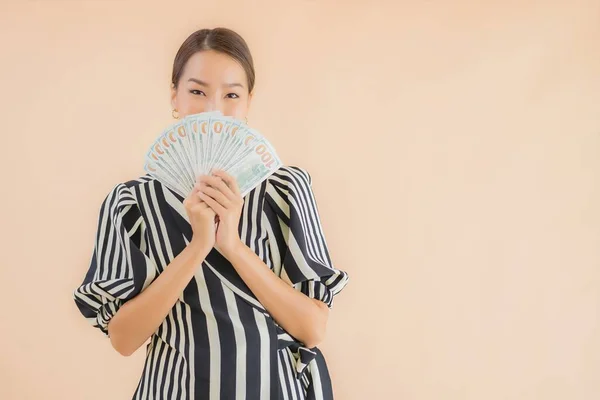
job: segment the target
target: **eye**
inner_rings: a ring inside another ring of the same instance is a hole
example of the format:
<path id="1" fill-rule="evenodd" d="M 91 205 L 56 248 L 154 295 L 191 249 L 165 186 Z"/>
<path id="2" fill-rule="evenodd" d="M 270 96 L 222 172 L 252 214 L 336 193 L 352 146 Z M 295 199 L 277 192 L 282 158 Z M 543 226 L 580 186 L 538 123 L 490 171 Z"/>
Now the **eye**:
<path id="1" fill-rule="evenodd" d="M 233 98 L 239 98 L 239 96 L 235 93 L 230 93 L 226 95 L 228 96 L 226 97 Z M 228 97 L 232 95 L 236 97 Z"/>
<path id="2" fill-rule="evenodd" d="M 189 91 L 191 93 L 195 95 L 199 95 L 200 94 L 205 95 L 204 92 L 203 92 L 199 90 L 193 89 Z"/>

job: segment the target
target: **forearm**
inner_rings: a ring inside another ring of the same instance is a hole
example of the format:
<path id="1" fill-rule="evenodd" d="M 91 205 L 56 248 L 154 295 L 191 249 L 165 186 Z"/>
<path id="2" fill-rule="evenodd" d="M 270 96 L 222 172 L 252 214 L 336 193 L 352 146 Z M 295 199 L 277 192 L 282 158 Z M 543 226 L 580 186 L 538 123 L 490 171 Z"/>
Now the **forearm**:
<path id="1" fill-rule="evenodd" d="M 241 242 L 235 251 L 229 252 L 226 256 L 249 288 L 276 321 L 289 333 L 310 348 L 320 344 L 325 334 L 329 310 L 326 304 L 320 301 L 309 297 L 294 288 L 273 273 L 254 251 Z"/>
<path id="2" fill-rule="evenodd" d="M 108 325 L 108 329 L 111 343 L 116 350 L 123 355 L 128 356 L 134 352 L 158 329 L 174 305 L 200 265 L 210 250 L 200 242 L 192 241 L 164 270 L 145 290 L 121 306 Z"/>

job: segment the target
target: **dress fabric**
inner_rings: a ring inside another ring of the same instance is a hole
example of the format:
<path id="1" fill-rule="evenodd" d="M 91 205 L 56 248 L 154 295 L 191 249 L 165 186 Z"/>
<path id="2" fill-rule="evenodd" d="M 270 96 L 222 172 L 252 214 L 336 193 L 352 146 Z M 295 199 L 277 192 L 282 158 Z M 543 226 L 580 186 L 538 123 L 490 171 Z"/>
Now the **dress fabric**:
<path id="1" fill-rule="evenodd" d="M 133 399 L 271 400 L 288 399 L 333 400 L 332 385 L 324 356 L 317 347 L 309 348 L 285 331 L 270 315 L 249 289 L 228 260 L 213 247 L 146 346 L 146 360 Z M 192 238 L 192 230 L 181 196 L 148 174 L 114 186 L 101 204 L 93 254 L 83 282 L 73 292 L 74 300 L 81 314 L 108 337 L 108 323 L 122 305 L 143 291 L 186 246 Z M 309 297 L 323 301 L 331 309 L 335 295 L 346 286 L 349 278 L 347 273 L 333 266 L 324 236 L 308 170 L 295 166 L 282 166 L 243 198 L 244 204 L 239 226 L 240 237 L 276 275 Z"/>

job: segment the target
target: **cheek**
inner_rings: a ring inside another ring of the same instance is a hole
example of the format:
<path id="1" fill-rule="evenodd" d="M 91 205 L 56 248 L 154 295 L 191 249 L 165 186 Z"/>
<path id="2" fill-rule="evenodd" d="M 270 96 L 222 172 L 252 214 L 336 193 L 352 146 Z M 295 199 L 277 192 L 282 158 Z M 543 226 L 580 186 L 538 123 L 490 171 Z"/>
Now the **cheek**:
<path id="1" fill-rule="evenodd" d="M 224 113 L 225 115 L 234 117 L 243 120 L 245 117 L 247 110 L 247 106 L 245 101 L 239 101 L 241 102 L 236 102 L 232 104 L 228 104 L 225 108 Z"/>
<path id="2" fill-rule="evenodd" d="M 206 97 L 202 96 L 197 96 L 190 93 L 181 96 L 180 100 L 179 98 L 180 110 L 184 116 L 187 115 L 199 113 L 205 111 L 206 101 L 205 102 Z"/>

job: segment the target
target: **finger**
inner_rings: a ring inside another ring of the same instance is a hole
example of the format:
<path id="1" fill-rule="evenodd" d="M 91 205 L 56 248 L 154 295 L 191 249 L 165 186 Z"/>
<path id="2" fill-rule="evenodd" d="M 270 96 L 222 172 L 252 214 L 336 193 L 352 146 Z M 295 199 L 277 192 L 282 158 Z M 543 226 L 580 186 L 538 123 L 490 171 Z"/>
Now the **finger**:
<path id="1" fill-rule="evenodd" d="M 200 188 L 200 192 L 202 192 L 208 195 L 215 200 L 222 206 L 227 209 L 231 208 L 231 202 L 223 193 L 218 190 L 214 188 L 209 186 L 204 185 Z"/>
<path id="2" fill-rule="evenodd" d="M 220 218 L 224 216 L 226 210 L 215 200 L 213 199 L 208 195 L 202 192 L 198 192 L 201 199 L 207 203 Z"/>
<path id="3" fill-rule="evenodd" d="M 218 190 L 224 194 L 229 200 L 234 201 L 236 198 L 236 196 L 226 183 L 218 176 L 205 176 L 201 178 L 203 183 L 207 184 Z"/>
<path id="4" fill-rule="evenodd" d="M 200 189 L 202 185 L 202 175 L 201 177 L 200 175 L 196 177 L 192 192 L 193 194 L 197 194 L 197 193 Z"/>
<path id="5" fill-rule="evenodd" d="M 208 203 L 207 205 L 201 196 L 200 197 L 201 191 L 199 187 L 194 196 L 194 199 L 196 203 L 201 205 L 203 206 L 202 209 L 209 208 Z"/>
<path id="6" fill-rule="evenodd" d="M 232 191 L 236 196 L 241 196 L 240 190 L 236 179 L 232 176 L 224 171 L 220 170 L 217 170 L 213 172 L 217 176 L 221 178 Z"/>
<path id="7" fill-rule="evenodd" d="M 198 195 L 199 191 L 200 191 L 200 187 L 199 185 L 195 185 L 191 192 L 189 197 L 191 201 L 191 205 L 202 205 L 201 209 L 204 209 L 208 207 L 204 202 Z"/>

